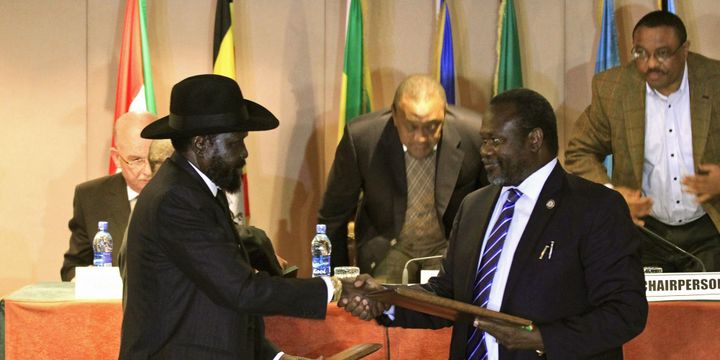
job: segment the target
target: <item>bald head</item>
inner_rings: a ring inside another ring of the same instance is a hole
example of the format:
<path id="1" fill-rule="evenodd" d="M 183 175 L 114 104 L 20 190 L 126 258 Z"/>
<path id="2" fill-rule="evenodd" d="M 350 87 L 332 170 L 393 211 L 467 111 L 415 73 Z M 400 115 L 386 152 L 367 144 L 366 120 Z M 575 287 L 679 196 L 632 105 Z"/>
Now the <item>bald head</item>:
<path id="1" fill-rule="evenodd" d="M 171 156 L 174 150 L 171 140 L 167 139 L 157 139 L 152 141 L 150 145 L 148 159 L 150 164 L 151 170 L 152 176 L 157 172 L 164 161 Z"/>
<path id="2" fill-rule="evenodd" d="M 446 95 L 444 89 L 438 81 L 429 76 L 421 74 L 417 74 L 409 76 L 402 81 L 396 90 L 393 102 L 393 108 L 397 109 L 403 99 L 418 101 L 424 100 L 437 99 L 445 106 L 446 102 Z"/>
<path id="3" fill-rule="evenodd" d="M 148 113 L 143 113 L 129 112 L 119 117 L 116 121 L 114 132 L 115 138 L 115 146 L 111 150 L 111 154 L 116 165 L 120 167 L 127 184 L 133 191 L 140 192 L 150 179 L 150 169 L 148 165 L 148 154 L 151 140 L 141 138 L 140 134 L 143 128 L 156 119 L 155 115 Z"/>
<path id="4" fill-rule="evenodd" d="M 445 93 L 440 83 L 427 75 L 412 75 L 401 82 L 396 91 L 392 109 L 393 121 L 398 133 L 401 142 L 407 149 L 408 154 L 416 159 L 424 158 L 432 154 L 442 135 L 442 129 L 445 117 L 446 99 Z"/>

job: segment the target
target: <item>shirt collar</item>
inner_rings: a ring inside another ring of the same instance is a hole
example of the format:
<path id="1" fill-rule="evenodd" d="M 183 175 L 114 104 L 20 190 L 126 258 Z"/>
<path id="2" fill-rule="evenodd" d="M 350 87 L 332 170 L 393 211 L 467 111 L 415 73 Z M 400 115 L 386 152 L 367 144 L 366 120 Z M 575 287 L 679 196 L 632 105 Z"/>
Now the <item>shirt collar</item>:
<path id="1" fill-rule="evenodd" d="M 219 187 L 209 178 L 193 164 L 189 161 L 188 162 L 192 167 L 199 175 L 203 180 L 206 184 L 208 188 L 214 196 L 217 196 L 217 194 Z"/>
<path id="2" fill-rule="evenodd" d="M 406 145 L 402 144 L 403 150 L 406 154 L 408 150 L 408 149 Z M 437 146 L 439 145 L 435 144 L 433 147 L 433 152 L 436 152 L 437 150 Z"/>
<path id="3" fill-rule="evenodd" d="M 536 202 L 544 185 L 557 163 L 557 158 L 555 158 L 549 162 L 522 181 L 516 188 L 521 191 L 523 195 Z M 502 195 L 514 186 L 503 186 L 501 192 Z"/>
<path id="4" fill-rule="evenodd" d="M 132 201 L 138 197 L 139 195 L 139 193 L 133 190 L 130 186 L 126 186 L 127 191 L 128 201 Z"/>

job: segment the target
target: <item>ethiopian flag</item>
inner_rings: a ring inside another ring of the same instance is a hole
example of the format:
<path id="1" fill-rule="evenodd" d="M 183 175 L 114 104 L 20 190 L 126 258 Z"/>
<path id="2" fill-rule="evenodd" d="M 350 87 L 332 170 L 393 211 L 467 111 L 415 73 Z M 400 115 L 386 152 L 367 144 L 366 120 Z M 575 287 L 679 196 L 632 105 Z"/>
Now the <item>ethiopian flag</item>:
<path id="1" fill-rule="evenodd" d="M 347 0 L 347 5 L 344 62 L 342 78 L 339 121 L 338 126 L 338 142 L 342 137 L 345 125 L 358 115 L 372 111 L 371 99 L 372 95 L 372 90 L 368 66 L 365 60 L 365 50 L 363 42 L 363 3 L 359 0 Z"/>
<path id="2" fill-rule="evenodd" d="M 120 116 L 131 111 L 156 113 L 156 107 L 149 52 L 147 31 L 146 12 L 146 0 L 127 0 L 126 4 L 117 81 L 115 109 L 113 127 Z M 117 167 L 110 156 L 109 165 L 109 174 L 115 174 Z M 112 141 L 112 146 L 115 147 L 115 138 L 113 130 Z"/>

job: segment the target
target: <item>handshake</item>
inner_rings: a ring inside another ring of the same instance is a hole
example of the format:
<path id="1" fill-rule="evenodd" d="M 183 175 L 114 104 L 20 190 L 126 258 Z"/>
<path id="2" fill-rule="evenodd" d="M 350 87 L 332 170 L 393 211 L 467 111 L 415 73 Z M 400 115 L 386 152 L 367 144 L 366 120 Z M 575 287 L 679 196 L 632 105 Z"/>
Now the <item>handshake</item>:
<path id="1" fill-rule="evenodd" d="M 362 274 L 357 276 L 354 280 L 348 279 L 341 279 L 342 286 L 342 290 L 336 304 L 354 316 L 364 320 L 371 320 L 383 314 L 390 306 L 381 302 L 368 298 L 366 295 L 371 292 L 386 289 L 373 278 L 367 274 Z"/>

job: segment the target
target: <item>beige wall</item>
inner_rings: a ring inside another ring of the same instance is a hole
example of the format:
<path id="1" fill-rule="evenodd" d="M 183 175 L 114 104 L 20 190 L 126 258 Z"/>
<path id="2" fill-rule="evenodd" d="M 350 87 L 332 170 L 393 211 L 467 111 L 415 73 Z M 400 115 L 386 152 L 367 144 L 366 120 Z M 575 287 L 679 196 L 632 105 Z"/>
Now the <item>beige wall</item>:
<path id="1" fill-rule="evenodd" d="M 59 270 L 69 235 L 66 224 L 71 215 L 74 184 L 106 174 L 124 0 L 0 1 L 0 117 L 5 128 L 0 146 L 0 204 L 0 295 L 31 282 L 59 280 Z M 234 15 L 238 79 L 246 97 L 263 103 L 282 120 L 279 130 L 251 135 L 248 141 L 252 223 L 267 230 L 282 255 L 308 272 L 309 243 L 325 180 L 334 155 L 344 28 L 345 0 L 236 0 Z M 598 34 L 595 0 L 515 0 L 520 28 L 525 85 L 546 95 L 559 115 L 561 144 L 579 113 L 588 105 Z M 434 29 L 433 0 L 369 0 L 367 43 L 376 107 L 388 106 L 397 82 L 409 73 L 430 72 Z M 148 0 L 148 25 L 159 114 L 166 115 L 171 85 L 187 76 L 211 71 L 212 29 L 215 1 Z M 498 0 L 451 0 L 459 104 L 484 112 L 490 97 L 495 60 L 495 44 Z M 718 59 L 720 48 L 712 35 L 720 28 L 720 10 L 715 0 L 689 0 L 678 2 L 679 12 L 688 26 L 691 49 Z M 623 61 L 627 61 L 630 31 L 639 17 L 656 6 L 656 0 L 615 0 Z"/>

